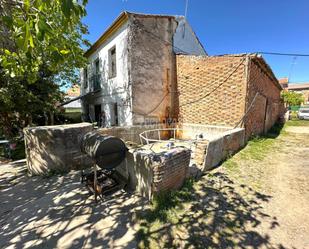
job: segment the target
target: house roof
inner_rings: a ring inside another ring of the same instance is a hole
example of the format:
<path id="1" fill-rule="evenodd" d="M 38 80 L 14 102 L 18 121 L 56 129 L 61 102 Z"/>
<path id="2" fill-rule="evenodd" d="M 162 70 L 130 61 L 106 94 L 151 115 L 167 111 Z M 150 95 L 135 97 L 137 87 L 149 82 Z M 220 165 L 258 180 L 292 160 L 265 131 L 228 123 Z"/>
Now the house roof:
<path id="1" fill-rule="evenodd" d="M 69 97 L 76 97 L 80 95 L 80 87 L 77 85 L 73 85 L 72 87 L 67 90 L 66 95 Z"/>
<path id="2" fill-rule="evenodd" d="M 103 33 L 95 43 L 86 51 L 84 55 L 88 57 L 101 45 L 112 35 L 128 20 L 129 16 L 133 16 L 145 17 L 145 18 L 149 17 L 164 18 L 175 18 L 179 16 L 173 15 L 168 15 L 152 14 L 136 13 L 124 11 L 118 16 L 115 20 Z"/>
<path id="3" fill-rule="evenodd" d="M 99 38 L 85 53 L 84 55 L 87 57 L 88 57 L 104 42 L 121 27 L 128 19 L 128 12 L 122 12 L 116 19 Z"/>
<path id="4" fill-rule="evenodd" d="M 283 78 L 279 79 L 278 80 L 280 84 L 284 84 L 288 83 L 289 80 L 288 77 Z"/>
<path id="5" fill-rule="evenodd" d="M 305 82 L 306 83 L 289 83 L 288 88 L 288 90 L 309 90 L 309 83 Z"/>

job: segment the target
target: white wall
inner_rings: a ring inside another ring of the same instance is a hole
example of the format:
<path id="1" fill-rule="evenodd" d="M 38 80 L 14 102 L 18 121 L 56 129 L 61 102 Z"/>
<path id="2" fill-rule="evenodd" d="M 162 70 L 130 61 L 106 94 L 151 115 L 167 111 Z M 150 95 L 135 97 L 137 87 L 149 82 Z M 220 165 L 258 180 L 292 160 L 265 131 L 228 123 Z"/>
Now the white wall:
<path id="1" fill-rule="evenodd" d="M 132 125 L 132 119 L 130 97 L 131 88 L 128 82 L 128 52 L 127 48 L 128 30 L 128 22 L 126 22 L 108 39 L 88 58 L 89 63 L 88 70 L 88 87 L 84 89 L 84 79 L 83 70 L 81 70 L 81 79 L 82 83 L 81 90 L 81 95 L 88 93 L 91 87 L 91 77 L 94 73 L 95 67 L 95 62 L 98 58 L 100 63 L 101 86 L 102 90 L 88 98 L 88 104 L 90 104 L 90 114 L 94 121 L 94 105 L 101 104 L 101 109 L 105 111 L 106 115 L 106 122 L 108 126 L 113 125 L 115 119 L 113 113 L 113 107 L 114 103 L 118 103 L 118 115 L 119 125 Z M 109 78 L 109 50 L 116 45 L 116 61 L 117 75 L 113 78 Z"/>

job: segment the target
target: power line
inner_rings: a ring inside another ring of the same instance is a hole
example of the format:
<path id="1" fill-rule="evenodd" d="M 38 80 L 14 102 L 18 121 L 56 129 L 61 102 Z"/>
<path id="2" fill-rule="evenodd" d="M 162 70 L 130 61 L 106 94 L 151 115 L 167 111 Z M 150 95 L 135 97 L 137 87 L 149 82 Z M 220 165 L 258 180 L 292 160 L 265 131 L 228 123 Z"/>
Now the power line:
<path id="1" fill-rule="evenodd" d="M 238 69 L 242 64 L 243 66 L 243 63 L 246 59 L 246 57 L 241 60 L 241 61 L 228 76 L 227 78 L 226 78 L 211 91 L 206 94 L 203 96 L 195 100 L 191 101 L 190 101 L 179 106 L 180 107 L 182 107 L 186 105 L 190 105 L 194 103 L 198 102 L 207 97 L 212 93 L 215 91 L 229 79 Z"/>
<path id="2" fill-rule="evenodd" d="M 304 57 L 309 57 L 309 54 L 305 54 L 289 53 L 285 53 L 271 52 L 267 52 L 259 51 L 261 52 L 256 52 L 256 53 L 268 55 L 272 55 L 285 56 L 290 56 L 299 57 L 297 56 Z"/>

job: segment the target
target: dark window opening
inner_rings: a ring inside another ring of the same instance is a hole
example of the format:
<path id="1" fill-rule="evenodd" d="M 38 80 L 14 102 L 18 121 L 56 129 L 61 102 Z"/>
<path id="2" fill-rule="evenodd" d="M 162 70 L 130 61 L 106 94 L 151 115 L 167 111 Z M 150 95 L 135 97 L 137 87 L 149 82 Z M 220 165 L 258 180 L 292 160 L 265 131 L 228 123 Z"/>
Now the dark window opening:
<path id="1" fill-rule="evenodd" d="M 84 88 L 87 88 L 88 86 L 88 72 L 87 68 L 84 68 Z"/>
<path id="2" fill-rule="evenodd" d="M 100 67 L 99 67 L 100 65 L 99 60 L 98 58 L 95 62 L 95 66 L 93 78 L 92 82 L 93 86 L 93 90 L 95 91 L 96 90 L 101 89 L 100 71 Z"/>
<path id="3" fill-rule="evenodd" d="M 114 47 L 109 50 L 109 77 L 111 78 L 116 77 L 116 70 L 117 72 L 116 63 L 116 47 Z"/>

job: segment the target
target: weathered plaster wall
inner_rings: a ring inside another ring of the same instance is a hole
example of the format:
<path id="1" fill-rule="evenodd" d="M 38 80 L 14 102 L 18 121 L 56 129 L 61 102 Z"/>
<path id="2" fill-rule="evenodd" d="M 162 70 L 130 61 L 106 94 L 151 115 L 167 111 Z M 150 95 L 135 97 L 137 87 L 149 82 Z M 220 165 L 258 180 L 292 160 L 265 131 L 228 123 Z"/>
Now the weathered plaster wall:
<path id="1" fill-rule="evenodd" d="M 91 164 L 91 159 L 86 155 L 81 153 L 80 147 L 80 143 L 83 136 L 85 134 L 93 129 L 92 125 L 88 123 L 82 123 L 78 124 L 69 125 L 47 126 L 24 128 L 25 141 L 27 164 L 29 172 L 33 175 L 42 175 L 47 174 L 51 171 L 57 171 L 66 172 L 73 169 L 75 170 L 89 167 Z"/>
<path id="2" fill-rule="evenodd" d="M 90 104 L 90 115 L 93 120 L 95 119 L 94 114 L 94 105 L 101 105 L 102 110 L 104 110 L 106 114 L 106 124 L 109 126 L 114 124 L 115 120 L 113 112 L 113 106 L 116 102 L 118 106 L 118 113 L 119 125 L 131 125 L 132 123 L 131 105 L 130 96 L 131 88 L 129 84 L 128 76 L 128 22 L 125 22 L 117 31 L 98 48 L 96 52 L 90 55 L 88 59 L 89 63 L 88 68 L 88 87 L 84 88 L 84 74 L 81 72 L 81 80 L 82 84 L 81 91 L 81 95 L 91 91 L 91 78 L 94 73 L 95 67 L 95 62 L 98 58 L 100 64 L 101 86 L 102 89 L 98 92 L 90 95 L 85 98 L 83 102 L 83 109 L 86 113 L 85 106 L 86 104 Z M 116 48 L 116 63 L 117 73 L 116 77 L 112 78 L 109 77 L 109 50 L 115 46 Z"/>
<path id="3" fill-rule="evenodd" d="M 174 80 L 175 66 L 172 61 L 174 55 L 172 46 L 173 40 L 173 35 L 177 24 L 173 17 L 162 17 L 131 15 L 129 20 L 130 25 L 128 45 L 129 51 L 129 59 L 130 81 L 132 84 L 132 100 L 133 122 L 135 124 L 143 123 L 148 119 L 161 120 L 166 118 L 168 111 L 167 109 L 170 105 L 170 91 L 173 78 Z"/>

